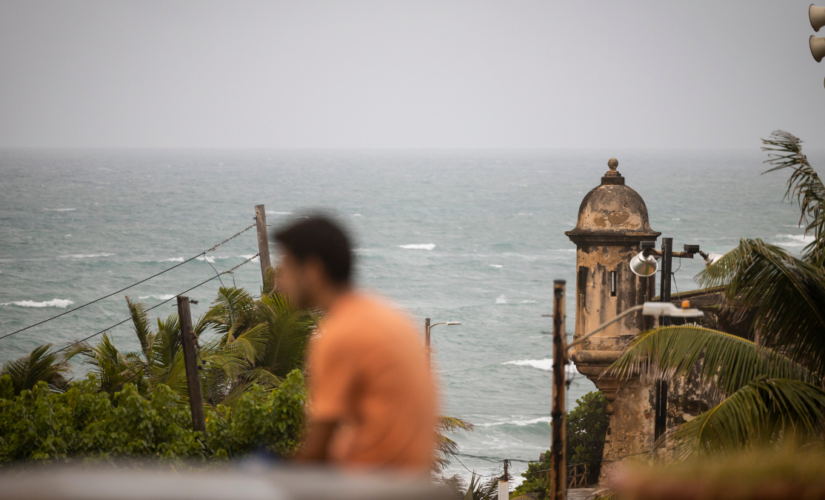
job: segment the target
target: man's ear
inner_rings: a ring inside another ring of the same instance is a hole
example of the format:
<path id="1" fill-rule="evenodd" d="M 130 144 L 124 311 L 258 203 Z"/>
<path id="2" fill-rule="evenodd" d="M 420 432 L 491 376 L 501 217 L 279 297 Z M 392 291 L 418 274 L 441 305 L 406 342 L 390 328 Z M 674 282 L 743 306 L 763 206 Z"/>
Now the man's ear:
<path id="1" fill-rule="evenodd" d="M 314 284 L 324 284 L 328 281 L 325 266 L 322 260 L 316 257 L 308 257 L 303 264 L 305 276 L 309 278 Z"/>

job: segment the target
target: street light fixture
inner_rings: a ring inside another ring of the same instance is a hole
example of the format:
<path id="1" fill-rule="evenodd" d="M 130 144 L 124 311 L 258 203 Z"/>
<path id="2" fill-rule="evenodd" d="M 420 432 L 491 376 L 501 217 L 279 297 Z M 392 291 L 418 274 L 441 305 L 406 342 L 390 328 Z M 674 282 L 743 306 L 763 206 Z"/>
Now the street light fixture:
<path id="1" fill-rule="evenodd" d="M 705 316 L 701 310 L 694 308 L 690 308 L 689 301 L 685 300 L 680 308 L 669 302 L 649 302 L 629 308 L 609 321 L 604 323 L 568 346 L 567 350 L 582 342 L 591 336 L 630 314 L 641 310 L 643 315 L 648 316 L 691 318 Z"/>
<path id="2" fill-rule="evenodd" d="M 428 360 L 429 362 L 430 356 L 431 332 L 432 328 L 439 325 L 454 326 L 462 325 L 462 322 L 452 321 L 442 322 L 431 324 L 431 318 L 425 318 L 425 345 L 427 350 Z"/>

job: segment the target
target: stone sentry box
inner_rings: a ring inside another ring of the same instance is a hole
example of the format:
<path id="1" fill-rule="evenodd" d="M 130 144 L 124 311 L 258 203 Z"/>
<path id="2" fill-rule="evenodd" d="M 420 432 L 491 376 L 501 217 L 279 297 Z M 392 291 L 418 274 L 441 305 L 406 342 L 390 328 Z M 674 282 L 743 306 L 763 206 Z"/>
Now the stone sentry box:
<path id="1" fill-rule="evenodd" d="M 576 310 L 574 341 L 633 306 L 649 301 L 655 296 L 655 277 L 640 278 L 630 270 L 629 262 L 639 252 L 641 241 L 655 241 L 661 233 L 651 230 L 646 206 L 641 196 L 625 184 L 625 178 L 617 171 L 618 160 L 609 159 L 609 171 L 602 177 L 600 185 L 590 191 L 584 198 L 579 209 L 576 228 L 565 233 L 577 247 Z M 640 455 L 652 450 L 654 433 L 654 386 L 650 381 L 634 377 L 624 381 L 602 375 L 638 333 L 654 327 L 653 318 L 643 316 L 640 311 L 610 326 L 573 348 L 572 357 L 577 369 L 592 381 L 608 400 L 609 427 L 604 449 L 603 462 L 599 480 L 600 485 L 623 457 Z"/>

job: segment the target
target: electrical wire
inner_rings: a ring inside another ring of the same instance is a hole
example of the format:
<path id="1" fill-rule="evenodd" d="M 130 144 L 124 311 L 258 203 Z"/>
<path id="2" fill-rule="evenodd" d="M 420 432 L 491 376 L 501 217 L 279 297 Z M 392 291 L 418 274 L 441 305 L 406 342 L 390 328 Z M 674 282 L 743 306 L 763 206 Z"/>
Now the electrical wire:
<path id="1" fill-rule="evenodd" d="M 173 266 L 139 281 L 121 289 L 87 303 L 81 305 L 57 315 L 25 327 L 0 337 L 0 341 L 17 334 L 79 310 L 83 308 L 120 293 L 152 279 L 183 265 L 204 255 L 209 252 L 213 251 L 220 246 L 233 239 L 257 225 L 253 224 L 219 243 L 209 249 Z"/>
<path id="2" fill-rule="evenodd" d="M 184 294 L 209 282 L 221 276 L 221 275 L 229 273 L 251 261 L 259 255 L 257 253 L 253 256 L 229 270 L 223 272 L 179 293 L 174 296 L 144 310 L 147 312 L 159 307 Z M 82 339 L 73 342 L 69 345 L 54 352 L 58 353 L 68 349 L 73 345 L 83 342 L 108 331 L 133 319 L 130 317 Z"/>

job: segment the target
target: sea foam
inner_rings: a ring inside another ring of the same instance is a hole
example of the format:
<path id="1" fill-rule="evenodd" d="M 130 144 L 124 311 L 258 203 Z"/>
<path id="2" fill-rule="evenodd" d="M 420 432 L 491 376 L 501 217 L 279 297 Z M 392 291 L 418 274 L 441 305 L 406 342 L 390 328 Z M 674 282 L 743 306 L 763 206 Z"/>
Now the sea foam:
<path id="1" fill-rule="evenodd" d="M 62 256 L 63 258 L 84 259 L 107 257 L 114 256 L 114 253 L 99 253 L 95 254 L 73 254 Z"/>
<path id="2" fill-rule="evenodd" d="M 401 245 L 398 247 L 404 249 L 421 250 L 425 250 L 430 251 L 434 249 L 436 245 L 432 243 L 426 244 L 415 244 Z"/>
<path id="3" fill-rule="evenodd" d="M 552 417 L 548 416 L 531 419 L 523 420 L 516 420 L 488 423 L 476 424 L 476 426 L 481 427 L 494 427 L 504 425 L 526 426 L 538 424 L 543 423 L 552 423 Z"/>
<path id="4" fill-rule="evenodd" d="M 781 234 L 776 237 L 778 238 L 782 238 L 786 241 L 777 241 L 775 244 L 786 247 L 803 247 L 813 242 L 815 237 L 812 235 L 799 235 L 785 234 Z"/>
<path id="5" fill-rule="evenodd" d="M 148 299 L 167 300 L 171 299 L 175 297 L 175 295 L 167 294 L 163 294 L 161 295 L 154 295 L 140 296 L 139 299 L 143 300 Z"/>
<path id="6" fill-rule="evenodd" d="M 518 360 L 502 363 L 502 365 L 510 365 L 525 366 L 539 369 L 545 371 L 552 371 L 553 359 L 551 358 L 538 359 L 540 360 L 532 359 Z M 576 368 L 572 365 L 567 365 L 564 370 L 568 373 L 577 373 Z"/>
<path id="7" fill-rule="evenodd" d="M 3 306 L 13 305 L 21 307 L 30 307 L 39 308 L 50 307 L 65 308 L 74 303 L 73 301 L 66 299 L 58 299 L 56 298 L 49 301 L 38 302 L 27 300 L 3 303 L 0 303 Z"/>

